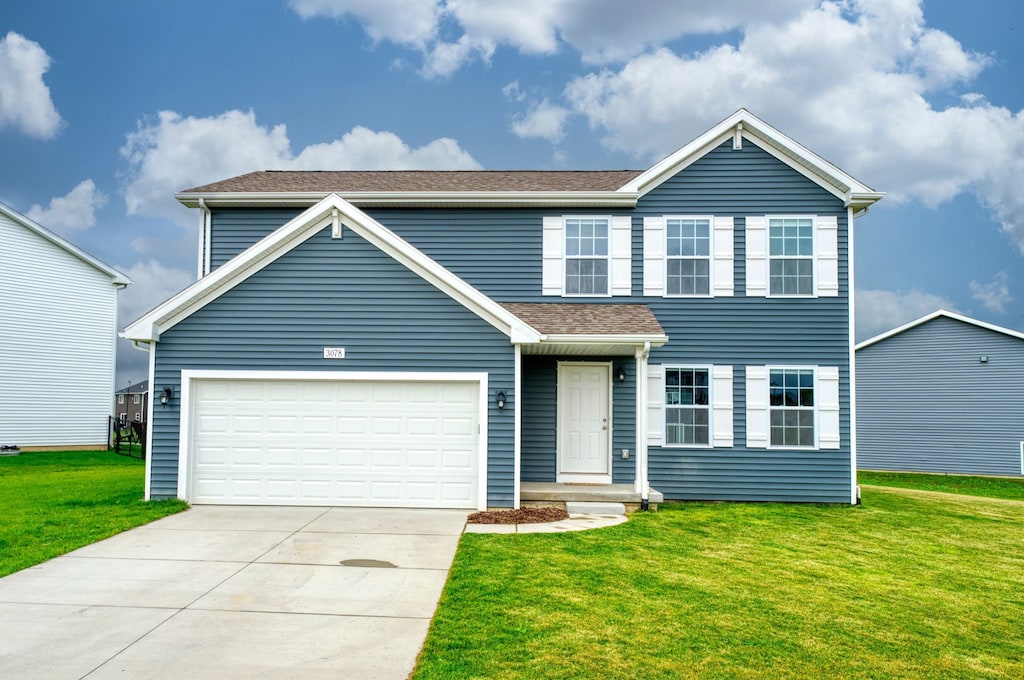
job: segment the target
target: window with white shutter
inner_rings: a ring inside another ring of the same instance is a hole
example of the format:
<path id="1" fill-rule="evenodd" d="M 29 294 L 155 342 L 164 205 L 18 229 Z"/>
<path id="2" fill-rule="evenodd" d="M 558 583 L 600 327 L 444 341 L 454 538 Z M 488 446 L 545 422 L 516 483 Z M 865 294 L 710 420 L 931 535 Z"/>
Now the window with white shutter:
<path id="1" fill-rule="evenodd" d="M 632 282 L 632 256 L 631 249 L 632 221 L 630 216 L 549 216 L 543 218 L 542 293 L 546 295 L 585 297 L 627 296 L 631 294 Z"/>
<path id="2" fill-rule="evenodd" d="M 832 366 L 748 366 L 746 370 L 747 378 L 747 446 L 753 448 L 817 449 L 839 449 L 840 443 L 839 368 Z"/>
<path id="3" fill-rule="evenodd" d="M 698 297 L 731 296 L 734 290 L 733 237 L 733 218 L 726 216 L 692 215 L 668 215 L 644 218 L 644 244 L 643 265 L 644 295 L 670 297 Z"/>
<path id="4" fill-rule="evenodd" d="M 746 217 L 745 241 L 746 253 L 746 295 L 751 296 L 794 297 L 818 297 L 839 296 L 838 218 L 834 215 L 756 215 Z"/>

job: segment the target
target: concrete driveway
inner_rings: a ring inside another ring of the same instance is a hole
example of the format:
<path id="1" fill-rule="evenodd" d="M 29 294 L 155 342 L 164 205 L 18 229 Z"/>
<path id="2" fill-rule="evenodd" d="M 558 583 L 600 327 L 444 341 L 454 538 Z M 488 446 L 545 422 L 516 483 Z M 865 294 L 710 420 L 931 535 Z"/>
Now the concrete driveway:
<path id="1" fill-rule="evenodd" d="M 7 680 L 21 679 L 232 678 L 405 678 L 412 669 L 436 607 L 468 513 L 461 511 L 331 508 L 199 506 L 0 579 L 0 675 Z"/>

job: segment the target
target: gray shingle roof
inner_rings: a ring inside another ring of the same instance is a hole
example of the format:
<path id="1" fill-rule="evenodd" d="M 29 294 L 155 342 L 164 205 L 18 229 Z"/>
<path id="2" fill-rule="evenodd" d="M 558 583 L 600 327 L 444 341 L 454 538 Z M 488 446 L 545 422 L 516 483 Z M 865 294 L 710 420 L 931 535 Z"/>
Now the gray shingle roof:
<path id="1" fill-rule="evenodd" d="M 180 193 L 312 193 L 439 192 L 589 192 L 615 191 L 643 172 L 638 170 L 566 171 L 414 171 L 259 171 L 188 189 Z"/>
<path id="2" fill-rule="evenodd" d="M 527 323 L 542 334 L 557 335 L 665 335 L 663 329 L 647 305 L 643 304 L 538 303 L 501 303 L 503 307 Z"/>

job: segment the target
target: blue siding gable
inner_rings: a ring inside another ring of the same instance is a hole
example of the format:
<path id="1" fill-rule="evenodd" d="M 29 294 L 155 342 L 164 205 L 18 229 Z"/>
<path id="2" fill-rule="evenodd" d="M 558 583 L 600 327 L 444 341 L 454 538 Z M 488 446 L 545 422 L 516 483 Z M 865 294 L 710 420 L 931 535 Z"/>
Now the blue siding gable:
<path id="1" fill-rule="evenodd" d="M 382 371 L 411 372 L 433 371 L 482 372 L 488 373 L 488 504 L 508 507 L 513 501 L 513 409 L 496 410 L 493 395 L 502 390 L 514 401 L 514 350 L 507 336 L 348 229 L 341 240 L 331 239 L 328 227 L 167 331 L 156 345 L 155 385 L 172 387 L 179 394 L 182 369 Z M 151 488 L 154 499 L 176 495 L 179 436 L 179 411 L 177 401 L 168 408 L 155 408 L 151 447 L 152 467 Z M 327 362 L 321 357 L 324 346 L 346 346 L 344 362 Z"/>

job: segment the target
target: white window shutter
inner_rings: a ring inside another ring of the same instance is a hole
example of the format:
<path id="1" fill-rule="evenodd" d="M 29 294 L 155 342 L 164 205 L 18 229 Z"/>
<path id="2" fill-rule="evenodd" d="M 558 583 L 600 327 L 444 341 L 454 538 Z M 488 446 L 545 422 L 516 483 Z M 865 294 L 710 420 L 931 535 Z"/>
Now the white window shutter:
<path id="1" fill-rule="evenodd" d="M 712 424 L 712 446 L 717 447 L 730 447 L 734 446 L 733 425 L 733 366 L 713 366 L 711 370 Z"/>
<path id="2" fill-rule="evenodd" d="M 664 398 L 664 381 L 662 365 L 648 365 L 647 372 L 648 403 L 647 408 L 647 440 L 649 446 L 661 446 L 663 442 L 664 424 L 664 412 L 663 408 Z"/>
<path id="3" fill-rule="evenodd" d="M 746 296 L 766 296 L 768 292 L 768 241 L 767 218 L 763 216 L 747 216 L 745 220 L 746 278 Z"/>
<path id="4" fill-rule="evenodd" d="M 819 449 L 840 449 L 840 424 L 839 371 L 838 367 L 828 366 L 817 367 L 816 399 L 818 406 L 818 423 L 819 427 L 818 444 Z"/>
<path id="5" fill-rule="evenodd" d="M 729 216 L 714 216 L 713 237 L 712 287 L 711 292 L 713 296 L 734 296 L 734 267 L 733 218 Z"/>
<path id="6" fill-rule="evenodd" d="M 767 448 L 769 440 L 769 410 L 768 406 L 769 388 L 769 381 L 768 368 L 764 366 L 746 366 L 746 415 L 747 448 Z"/>
<path id="7" fill-rule="evenodd" d="M 643 224 L 643 295 L 648 296 L 664 296 L 666 275 L 665 263 L 666 248 L 664 218 L 660 217 L 644 217 Z"/>
<path id="8" fill-rule="evenodd" d="M 562 217 L 544 216 L 543 221 L 543 235 L 542 246 L 543 250 L 542 279 L 542 295 L 562 295 L 564 282 L 564 263 L 563 259 L 564 241 L 564 229 Z"/>
<path id="9" fill-rule="evenodd" d="M 838 218 L 834 215 L 818 215 L 815 220 L 817 273 L 817 296 L 839 296 L 838 250 Z"/>
<path id="10" fill-rule="evenodd" d="M 631 250 L 632 228 L 632 216 L 613 216 L 611 227 L 611 295 L 616 296 L 630 296 L 632 291 L 632 255 Z"/>

